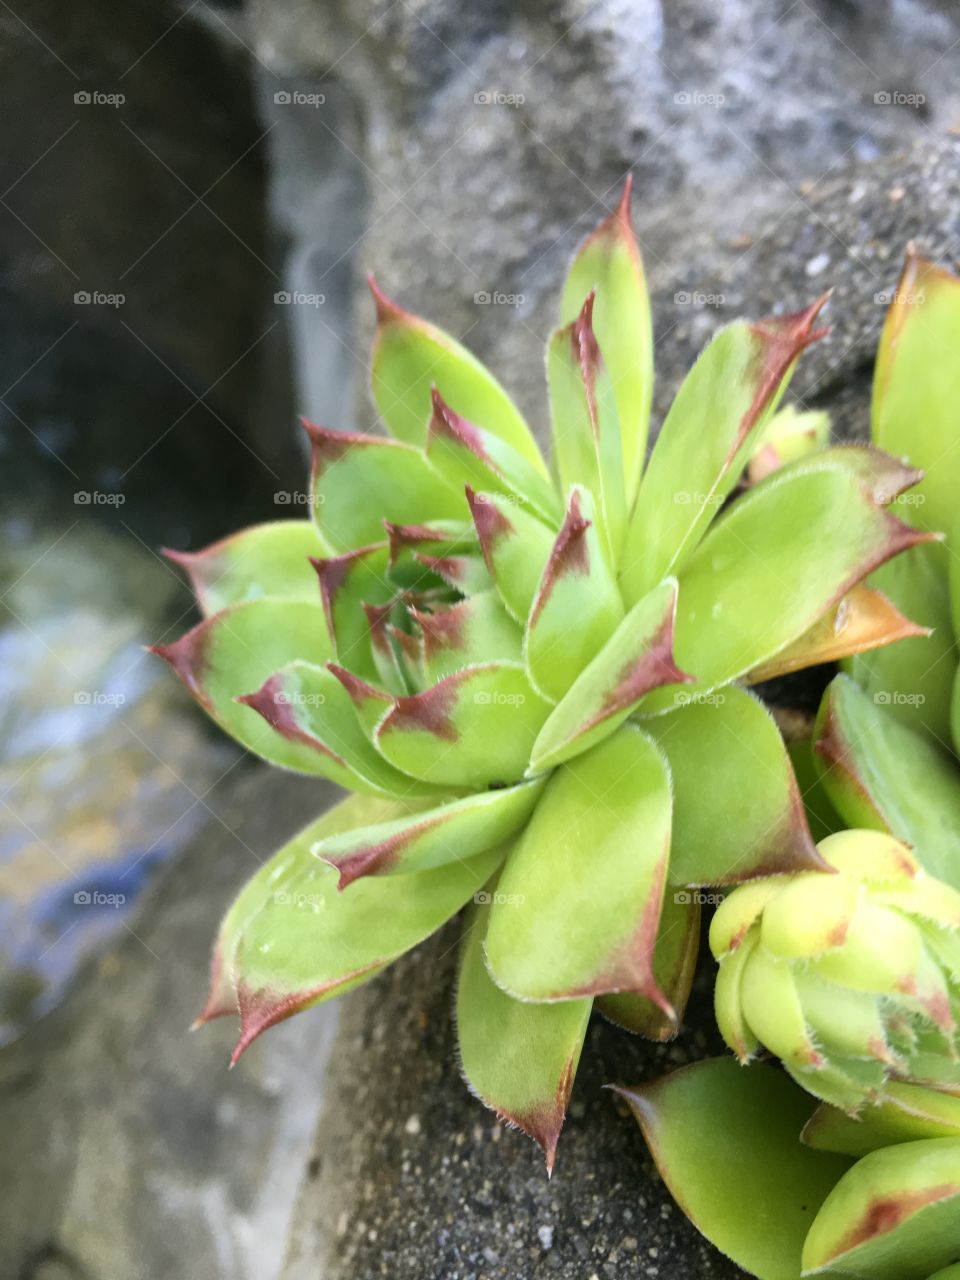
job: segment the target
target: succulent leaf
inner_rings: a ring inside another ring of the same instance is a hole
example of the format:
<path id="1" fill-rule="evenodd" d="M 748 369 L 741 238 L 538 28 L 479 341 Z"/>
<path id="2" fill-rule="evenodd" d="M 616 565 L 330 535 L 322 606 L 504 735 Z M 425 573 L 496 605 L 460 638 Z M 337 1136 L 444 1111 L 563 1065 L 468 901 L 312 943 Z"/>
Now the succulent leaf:
<path id="1" fill-rule="evenodd" d="M 556 536 L 547 525 L 502 495 L 491 493 L 476 493 L 468 485 L 466 494 L 489 575 L 497 589 L 507 609 L 518 622 L 525 624 Z"/>
<path id="2" fill-rule="evenodd" d="M 521 664 L 502 662 L 465 668 L 418 694 L 398 698 L 377 726 L 373 741 L 383 756 L 400 770 L 425 781 L 456 787 L 481 787 L 518 781 L 524 774 L 534 740 L 549 711 L 549 705 L 532 689 Z"/>
<path id="3" fill-rule="evenodd" d="M 813 322 L 826 299 L 822 299 L 794 315 L 771 318 L 756 324 L 737 322 L 718 332 L 682 383 L 652 452 L 628 529 L 620 575 L 625 599 L 629 606 L 665 575 L 677 571 L 735 485 L 755 443 L 777 403 L 799 353 L 825 331 L 814 331 Z"/>
<path id="4" fill-rule="evenodd" d="M 927 1138 L 960 1138 L 960 1098 L 932 1089 L 907 1083 L 891 1082 L 875 1105 L 867 1107 L 855 1118 L 825 1103 L 820 1104 L 802 1131 L 801 1141 L 817 1149 L 857 1157 L 887 1146 Z"/>
<path id="5" fill-rule="evenodd" d="M 317 604 L 261 599 L 234 605 L 200 623 L 173 644 L 153 646 L 151 650 L 167 661 L 191 694 L 224 730 L 248 749 L 272 763 L 302 772 L 329 776 L 327 760 L 315 749 L 283 737 L 252 709 L 237 701 L 241 696 L 259 688 L 270 674 L 307 652 L 321 662 L 332 652 L 322 609 Z"/>
<path id="6" fill-rule="evenodd" d="M 454 411 L 507 442 L 545 475 L 542 457 L 524 419 L 496 378 L 454 338 L 430 323 L 398 307 L 369 279 L 377 309 L 377 328 L 372 357 L 372 391 L 376 406 L 391 433 L 400 440 L 423 446 L 431 413 L 431 388 L 435 385 Z"/>
<path id="7" fill-rule="evenodd" d="M 700 905 L 688 894 L 667 892 L 664 897 L 653 958 L 653 973 L 657 986 L 671 1008 L 669 1013 L 657 1002 L 644 995 L 631 992 L 604 995 L 598 998 L 597 1007 L 604 1016 L 621 1027 L 652 1040 L 667 1041 L 677 1035 L 690 992 L 696 966 L 700 934 Z"/>
<path id="8" fill-rule="evenodd" d="M 426 443 L 427 457 L 458 490 L 466 483 L 477 491 L 498 493 L 522 499 L 543 518 L 557 523 L 563 514 L 559 495 L 543 471 L 502 439 L 459 416 L 445 403 L 435 387 L 431 394 L 432 408 Z"/>
<path id="9" fill-rule="evenodd" d="M 804 633 L 870 570 L 927 535 L 910 529 L 878 507 L 849 473 L 829 466 L 817 471 L 788 475 L 785 468 L 746 494 L 715 524 L 681 569 L 675 643 L 676 658 L 683 670 L 693 671 L 703 686 L 719 685 L 742 675 L 774 656 Z M 808 532 L 813 525 L 821 532 L 813 541 Z"/>
<path id="10" fill-rule="evenodd" d="M 231 605 L 265 597 L 316 603 L 316 584 L 309 571 L 309 558 L 323 555 L 326 547 L 314 522 L 289 520 L 271 522 L 250 527 L 194 553 L 165 550 L 164 555 L 187 571 L 201 612 L 208 617 Z"/>
<path id="11" fill-rule="evenodd" d="M 329 832 L 324 818 L 306 828 L 255 876 L 258 906 L 242 921 L 231 947 L 222 952 L 229 965 L 241 1019 L 241 1035 L 234 1058 L 267 1027 L 368 977 L 431 934 L 481 889 L 504 855 L 504 848 L 492 849 L 472 859 L 404 876 L 366 877 L 341 895 L 337 889 L 337 872 L 311 855 L 311 848 Z"/>
<path id="12" fill-rule="evenodd" d="M 507 612 L 496 592 L 491 589 L 430 612 L 411 611 L 423 634 L 425 674 L 427 681 L 432 684 L 454 674 L 465 666 L 492 660 L 505 660 L 515 663 L 522 662 L 523 631 Z"/>
<path id="13" fill-rule="evenodd" d="M 887 646 L 899 647 L 898 641 L 919 637 L 925 641 L 931 633 L 928 627 L 919 625 L 903 615 L 889 599 L 879 591 L 862 585 L 857 585 L 844 595 L 834 607 L 820 617 L 809 630 L 770 659 L 747 674 L 747 681 L 755 683 L 777 677 L 815 665 L 838 661 L 853 655 Z M 889 564 L 898 564 L 899 557 Z"/>
<path id="14" fill-rule="evenodd" d="M 673 660 L 672 646 L 677 594 L 677 582 L 669 578 L 636 603 L 597 654 L 582 670 L 550 714 L 534 745 L 530 765 L 533 772 L 563 763 L 613 733 L 651 690 L 661 685 L 688 682 L 691 678 L 677 668 Z"/>
<path id="15" fill-rule="evenodd" d="M 421 450 L 399 441 L 355 433 L 332 430 L 304 423 L 312 444 L 312 489 L 315 517 L 325 541 L 339 553 L 374 543 L 383 537 L 385 520 L 399 525 L 414 523 L 427 511 L 434 519 L 462 519 L 466 514 L 461 490 L 453 486 L 432 465 Z M 364 501 L 356 500 L 362 492 Z"/>
<path id="16" fill-rule="evenodd" d="M 645 457 L 653 384 L 653 343 L 650 307 L 641 254 L 629 220 L 632 177 L 628 175 L 618 207 L 582 244 L 568 274 L 561 299 L 561 324 L 574 322 L 590 292 L 596 291 L 592 325 L 611 379 L 619 423 L 627 501 L 631 505 L 639 485 Z"/>
<path id="17" fill-rule="evenodd" d="M 744 1069 L 729 1059 L 715 1058 L 685 1067 L 647 1085 L 616 1088 L 631 1108 L 664 1181 L 688 1218 L 718 1249 L 759 1280 L 798 1280 L 804 1241 L 820 1206 L 851 1163 L 843 1157 L 798 1146 L 797 1135 L 810 1113 L 809 1100 L 784 1075 L 768 1065 L 754 1065 Z"/>
<path id="18" fill-rule="evenodd" d="M 594 294 L 589 294 L 576 320 L 552 334 L 547 351 L 547 368 L 555 462 L 563 491 L 581 484 L 598 499 L 597 513 L 611 560 L 619 555 L 626 524 L 626 500 L 620 429 L 613 382 L 603 360 L 592 326 Z"/>
<path id="19" fill-rule="evenodd" d="M 849 824 L 887 831 L 911 845 L 927 870 L 960 889 L 960 781 L 955 764 L 927 739 L 890 716 L 887 706 L 860 689 L 849 676 L 839 675 L 827 689 L 819 712 L 814 741 L 814 754 L 825 787 L 835 807 Z"/>
<path id="20" fill-rule="evenodd" d="M 527 619 L 524 643 L 527 671 L 534 686 L 553 702 L 559 701 L 577 678 L 577 674 L 598 655 L 623 618 L 623 605 L 596 521 L 596 511 L 588 492 L 577 486 L 572 489 L 564 521 L 551 549 Z"/>
<path id="21" fill-rule="evenodd" d="M 538 1004 L 516 1000 L 501 990 L 491 979 L 484 961 L 483 946 L 493 894 L 485 892 L 471 909 L 461 949 L 456 1001 L 457 1032 L 461 1068 L 470 1090 L 503 1119 L 531 1136 L 544 1150 L 548 1172 L 552 1171 L 557 1145 L 590 1016 L 592 1001 L 588 998 L 552 1004 Z"/>
<path id="22" fill-rule="evenodd" d="M 960 1138 L 938 1138 L 900 1144 L 867 1154 L 845 1173 L 823 1203 L 805 1241 L 802 1258 L 803 1276 L 847 1275 L 868 1276 L 872 1280 L 925 1280 L 932 1272 L 955 1259 L 960 1238 Z"/>
<path id="23" fill-rule="evenodd" d="M 339 556 L 313 559 L 312 564 L 319 582 L 319 589 L 329 631 L 339 656 L 360 674 L 372 678 L 376 676 L 369 621 L 364 611 L 364 604 L 381 605 L 395 597 L 395 588 L 388 578 L 388 547 L 384 542 L 354 549 Z"/>
<path id="24" fill-rule="evenodd" d="M 872 406 L 873 438 L 882 449 L 907 458 L 925 472 L 911 509 L 911 520 L 927 530 L 951 530 L 956 522 L 958 426 L 955 407 L 960 399 L 960 373 L 954 356 L 960 341 L 960 279 L 909 250 L 904 269 L 883 327 L 875 369 Z"/>
<path id="25" fill-rule="evenodd" d="M 958 661 L 947 579 L 942 570 L 942 549 L 936 542 L 918 546 L 886 563 L 870 577 L 871 585 L 881 590 L 896 606 L 928 631 L 926 637 L 912 639 L 857 656 L 848 667 L 856 682 L 893 717 L 913 729 L 927 734 L 935 744 L 947 745 L 951 743 L 950 700 Z"/>
<path id="26" fill-rule="evenodd" d="M 461 862 L 502 843 L 520 830 L 528 819 L 543 788 L 544 778 L 510 787 L 478 793 L 453 801 L 440 807 L 372 826 L 359 828 L 325 837 L 312 847 L 314 855 L 335 868 L 340 874 L 339 887 L 342 891 L 360 877 L 372 875 L 400 875 L 429 870 L 453 861 Z"/>
<path id="27" fill-rule="evenodd" d="M 494 979 L 506 992 L 525 1000 L 557 1000 L 631 990 L 649 997 L 671 1017 L 672 1009 L 655 981 L 653 963 L 669 849 L 671 806 L 670 782 L 665 762 L 653 742 L 634 726 L 624 725 L 612 737 L 556 770 L 501 876 L 486 938 L 486 955 Z"/>
<path id="28" fill-rule="evenodd" d="M 347 691 L 330 670 L 297 659 L 270 676 L 256 692 L 243 695 L 237 700 L 257 712 L 274 731 L 288 742 L 317 753 L 318 759 L 314 770 L 350 789 L 367 794 L 393 796 L 400 799 L 436 795 L 441 789 L 411 778 L 391 766 L 374 748 L 359 723 Z"/>
<path id="29" fill-rule="evenodd" d="M 677 707 L 668 714 L 643 720 L 643 728 L 655 739 L 669 762 L 674 793 L 674 820 L 669 877 L 673 883 L 692 885 L 728 884 L 778 873 L 824 868 L 813 843 L 789 757 L 772 716 L 754 696 L 733 685 L 716 694 L 684 702 L 689 695 L 681 689 L 676 693 Z M 742 787 L 744 777 L 751 777 L 750 789 Z"/>

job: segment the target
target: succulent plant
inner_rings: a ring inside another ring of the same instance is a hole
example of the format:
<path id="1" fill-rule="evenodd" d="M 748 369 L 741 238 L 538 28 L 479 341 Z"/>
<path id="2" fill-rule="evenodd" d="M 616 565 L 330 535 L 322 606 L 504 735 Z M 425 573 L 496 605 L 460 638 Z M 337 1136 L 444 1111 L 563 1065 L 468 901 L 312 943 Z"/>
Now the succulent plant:
<path id="1" fill-rule="evenodd" d="M 827 796 L 842 823 L 886 830 L 911 844 L 926 869 L 960 888 L 960 673 L 960 505 L 960 421 L 957 414 L 960 392 L 960 278 L 910 251 L 884 323 L 875 370 L 872 409 L 873 442 L 923 469 L 924 479 L 915 489 L 896 500 L 893 507 L 909 524 L 938 536 L 877 570 L 869 582 L 926 629 L 925 636 L 906 639 L 886 651 L 857 655 L 831 684 L 824 698 L 814 738 L 814 758 Z"/>
<path id="2" fill-rule="evenodd" d="M 811 1099 L 776 1068 L 761 1063 L 742 1068 L 727 1057 L 697 1062 L 651 1083 L 617 1090 L 636 1117 L 663 1178 L 688 1217 L 717 1247 L 758 1280 L 800 1280 L 809 1277 L 856 1277 L 860 1280 L 957 1280 L 960 1275 L 960 1093 L 905 1084 L 889 1085 L 882 1103 L 855 1119 L 824 1102 L 811 1114 Z"/>
<path id="3" fill-rule="evenodd" d="M 690 984 L 698 939 L 697 886 L 827 869 L 813 844 L 783 741 L 770 714 L 745 686 L 778 673 L 888 642 L 917 630 L 862 579 L 896 553 L 929 539 L 885 509 L 918 473 L 871 447 L 845 446 L 795 458 L 745 493 L 734 492 L 779 403 L 798 355 L 814 340 L 821 299 L 801 311 L 721 329 L 683 382 L 646 461 L 653 370 L 650 313 L 640 254 L 630 226 L 628 187 L 618 207 L 581 246 L 562 289 L 561 324 L 546 347 L 554 465 L 547 469 L 530 429 L 497 380 L 452 337 L 400 308 L 373 285 L 378 321 L 372 361 L 373 398 L 390 436 L 352 434 L 305 424 L 314 451 L 309 499 L 314 519 L 257 525 L 197 554 L 173 556 L 189 570 L 205 620 L 161 653 L 207 713 L 244 745 L 275 765 L 330 779 L 356 794 L 303 831 L 256 874 L 226 914 L 215 949 L 210 995 L 200 1020 L 240 1012 L 238 1053 L 269 1025 L 369 978 L 472 903 L 461 952 L 457 1013 L 462 1070 L 476 1095 L 540 1142 L 551 1164 L 592 1006 L 622 1025 L 660 1039 L 675 1034 Z M 836 638 L 838 610 L 856 622 Z"/>
<path id="4" fill-rule="evenodd" d="M 721 1034 L 743 1063 L 763 1047 L 779 1057 L 789 1074 L 811 1093 L 855 1114 L 880 1099 L 888 1080 L 960 1085 L 960 893 L 925 873 L 904 844 L 881 832 L 846 830 L 821 841 L 818 852 L 836 874 L 805 873 L 761 879 L 735 889 L 719 906 L 710 924 L 710 946 L 720 966 L 716 987 L 716 1012 Z"/>

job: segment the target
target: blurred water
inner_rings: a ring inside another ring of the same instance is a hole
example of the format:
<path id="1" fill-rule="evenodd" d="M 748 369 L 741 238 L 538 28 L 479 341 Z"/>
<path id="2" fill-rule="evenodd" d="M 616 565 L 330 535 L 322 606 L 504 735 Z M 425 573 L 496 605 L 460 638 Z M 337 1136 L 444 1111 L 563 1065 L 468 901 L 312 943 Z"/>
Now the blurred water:
<path id="1" fill-rule="evenodd" d="M 0 554 L 0 1044 L 14 1037 L 30 1020 L 53 1007 L 84 960 L 115 931 L 125 928 L 131 909 L 157 866 L 183 846 L 209 815 L 203 795 L 237 761 L 237 753 L 205 729 L 162 665 L 142 648 L 170 628 L 181 631 L 189 620 L 176 621 L 186 601 L 167 565 L 137 543 L 81 518 L 58 531 L 21 519 L 7 522 Z"/>

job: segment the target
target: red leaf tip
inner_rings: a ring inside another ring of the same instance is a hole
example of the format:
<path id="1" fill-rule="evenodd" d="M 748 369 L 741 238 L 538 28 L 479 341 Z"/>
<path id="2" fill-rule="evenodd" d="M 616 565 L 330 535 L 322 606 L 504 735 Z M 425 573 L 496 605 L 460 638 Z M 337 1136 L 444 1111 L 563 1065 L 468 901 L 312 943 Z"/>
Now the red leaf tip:
<path id="1" fill-rule="evenodd" d="M 390 298 L 379 286 L 372 272 L 367 274 L 367 282 L 374 300 L 378 325 L 384 325 L 391 322 L 403 322 L 411 318 L 410 314 Z"/>

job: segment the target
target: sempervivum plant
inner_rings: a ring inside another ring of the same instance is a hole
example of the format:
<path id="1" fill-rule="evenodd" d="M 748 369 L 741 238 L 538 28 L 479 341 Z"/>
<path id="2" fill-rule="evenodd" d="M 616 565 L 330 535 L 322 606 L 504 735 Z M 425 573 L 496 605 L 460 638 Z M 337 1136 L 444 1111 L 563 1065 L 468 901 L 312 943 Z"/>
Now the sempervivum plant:
<path id="1" fill-rule="evenodd" d="M 917 547 L 881 568 L 870 582 L 927 629 L 929 636 L 904 640 L 886 651 L 857 656 L 826 691 L 817 726 L 813 751 L 827 794 L 844 822 L 887 830 L 911 844 L 928 870 L 960 888 L 960 672 L 960 414 L 960 278 L 911 252 L 885 319 L 875 368 L 871 426 L 873 441 L 924 470 L 923 482 L 896 501 L 895 508 L 910 525 L 946 536 Z"/>
<path id="2" fill-rule="evenodd" d="M 905 845 L 882 832 L 846 830 L 828 837 L 817 847 L 835 875 L 813 873 L 768 877 L 737 888 L 722 901 L 711 922 L 710 945 L 720 966 L 716 989 L 717 1020 L 723 1036 L 744 1063 L 762 1046 L 777 1055 L 791 1076 L 812 1093 L 855 1115 L 879 1098 L 890 1078 L 930 1084 L 960 1085 L 960 893 L 925 873 Z"/>
<path id="3" fill-rule="evenodd" d="M 379 319 L 372 358 L 373 396 L 389 436 L 348 434 L 306 424 L 313 450 L 310 498 L 315 520 L 263 524 L 180 560 L 190 571 L 205 620 L 176 643 L 158 648 L 203 707 L 244 745 L 275 764 L 331 779 L 356 793 L 284 847 L 243 890 L 222 923 L 204 1018 L 240 1012 L 238 1053 L 269 1025 L 372 976 L 471 902 L 456 1001 L 461 1060 L 469 1085 L 487 1103 L 539 1141 L 551 1163 L 592 1005 L 629 1028 L 661 1039 L 675 1034 L 691 978 L 698 936 L 697 901 L 673 887 L 737 882 L 765 874 L 827 870 L 811 839 L 787 754 L 774 722 L 745 684 L 916 631 L 863 577 L 896 553 L 928 538 L 884 509 L 918 474 L 871 447 L 843 447 L 796 459 L 736 498 L 733 492 L 814 329 L 822 300 L 797 313 L 730 325 L 717 334 L 680 388 L 646 463 L 652 372 L 650 312 L 626 191 L 618 208 L 582 245 L 562 289 L 561 324 L 546 348 L 554 463 L 548 468 L 523 418 L 495 378 L 452 338 L 374 291 Z M 837 611 L 850 620 L 837 642 Z"/>

